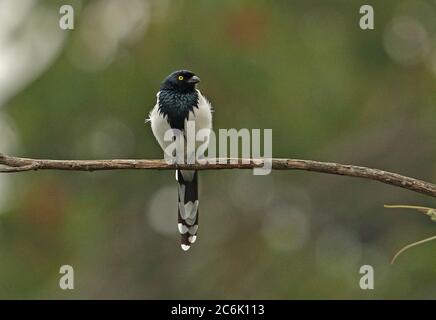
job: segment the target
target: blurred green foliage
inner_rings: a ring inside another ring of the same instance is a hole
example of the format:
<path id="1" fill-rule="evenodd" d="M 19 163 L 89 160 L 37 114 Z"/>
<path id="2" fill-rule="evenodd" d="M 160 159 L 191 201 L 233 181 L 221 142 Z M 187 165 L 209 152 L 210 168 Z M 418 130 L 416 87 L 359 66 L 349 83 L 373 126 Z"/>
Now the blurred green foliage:
<path id="1" fill-rule="evenodd" d="M 43 158 L 159 158 L 163 155 L 144 119 L 153 106 L 160 81 L 173 70 L 187 68 L 201 76 L 200 89 L 214 105 L 214 128 L 273 128 L 273 156 L 335 161 L 380 168 L 436 182 L 436 4 L 432 1 L 373 1 L 375 12 L 375 30 L 363 31 L 358 26 L 360 1 L 266 1 L 262 0 L 216 1 L 70 1 L 76 11 L 74 31 L 58 31 L 58 1 L 37 1 L 20 22 L 24 25 L 41 12 L 48 15 L 44 21 L 62 40 L 60 48 L 45 67 L 2 104 L 0 114 L 11 127 L 16 142 L 7 151 L 21 156 Z M 305 172 L 274 172 L 268 176 L 254 176 L 248 171 L 201 171 L 200 209 L 201 215 L 198 242 L 188 254 L 180 251 L 176 225 L 176 185 L 172 171 L 136 171 L 81 173 L 47 171 L 0 176 L 4 192 L 0 197 L 0 298 L 240 298 L 255 299 L 328 298 L 436 298 L 435 243 L 426 244 L 401 256 L 393 268 L 388 264 L 393 253 L 405 244 L 436 233 L 436 226 L 421 216 L 383 209 L 384 203 L 407 203 L 435 206 L 431 198 L 374 182 Z M 76 283 L 73 291 L 59 290 L 59 268 L 66 263 L 74 266 Z M 375 291 L 361 291 L 359 268 L 366 263 L 375 267 Z M 42 36 L 39 44 L 49 46 L 51 37 Z M 20 32 L 38 32 L 38 19 L 33 27 Z M 21 38 L 14 32 L 9 41 Z"/>

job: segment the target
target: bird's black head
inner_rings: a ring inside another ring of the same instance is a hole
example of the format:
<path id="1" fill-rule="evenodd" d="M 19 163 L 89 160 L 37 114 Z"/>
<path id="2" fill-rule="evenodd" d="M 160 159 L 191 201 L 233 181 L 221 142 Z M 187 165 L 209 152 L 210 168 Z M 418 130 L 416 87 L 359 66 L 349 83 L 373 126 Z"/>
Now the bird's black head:
<path id="1" fill-rule="evenodd" d="M 200 78 L 196 76 L 193 72 L 186 70 L 180 70 L 172 73 L 165 79 L 161 85 L 160 90 L 171 90 L 176 91 L 182 93 L 187 93 L 195 91 L 196 84 L 200 82 Z"/>

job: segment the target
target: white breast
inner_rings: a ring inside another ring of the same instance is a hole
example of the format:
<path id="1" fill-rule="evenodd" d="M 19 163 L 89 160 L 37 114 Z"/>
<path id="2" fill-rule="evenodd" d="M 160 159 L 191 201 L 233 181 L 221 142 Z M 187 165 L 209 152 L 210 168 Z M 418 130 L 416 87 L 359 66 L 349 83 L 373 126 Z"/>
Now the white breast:
<path id="1" fill-rule="evenodd" d="M 190 112 L 188 120 L 191 121 L 195 121 L 195 129 L 196 133 L 202 129 L 212 129 L 212 109 L 211 105 L 207 99 L 197 90 L 199 98 L 198 103 L 198 108 L 194 106 L 193 111 Z M 170 141 L 164 141 L 164 137 L 166 132 L 171 129 L 171 128 L 166 118 L 159 111 L 159 92 L 157 95 L 157 102 L 150 114 L 148 119 L 151 123 L 152 131 L 158 142 L 161 148 L 164 150 L 173 142 Z M 185 131 L 186 133 L 187 120 L 185 122 Z"/>

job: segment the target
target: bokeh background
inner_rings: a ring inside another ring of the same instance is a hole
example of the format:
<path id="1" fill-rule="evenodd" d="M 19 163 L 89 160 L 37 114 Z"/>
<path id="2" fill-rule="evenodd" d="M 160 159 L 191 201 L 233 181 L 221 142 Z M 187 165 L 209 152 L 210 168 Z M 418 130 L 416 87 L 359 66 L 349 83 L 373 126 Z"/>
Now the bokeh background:
<path id="1" fill-rule="evenodd" d="M 72 159 L 125 158 L 162 158 L 162 153 L 144 119 L 155 103 L 155 95 L 162 79 L 175 69 L 189 68 L 202 78 L 200 89 L 214 103 L 214 128 L 273 128 L 273 156 L 303 158 L 376 167 L 436 182 L 436 0 L 395 0 L 371 1 L 375 11 L 375 31 L 363 31 L 359 27 L 361 1 L 295 1 L 231 0 L 209 1 L 123 0 L 68 1 L 0 0 L 0 152 L 25 157 Z M 411 211 L 383 209 L 384 203 L 413 204 L 436 207 L 434 198 L 367 180 L 305 172 L 282 171 L 266 176 L 253 176 L 252 171 L 201 171 L 200 180 L 201 220 L 198 241 L 187 254 L 180 249 L 176 223 L 176 185 L 173 171 L 70 172 L 44 171 L 0 176 L 0 298 L 50 299 L 163 298 L 319 299 L 436 298 L 436 242 L 423 245 L 402 255 L 393 267 L 388 262 L 402 245 L 436 234 L 436 225 L 424 216 Z M 65 31 L 59 29 L 59 6 L 70 3 L 75 9 L 75 30 Z M 359 268 L 366 263 L 375 268 L 375 290 L 364 291 L 359 288 Z M 68 263 L 75 269 L 75 290 L 59 290 L 59 268 Z"/>

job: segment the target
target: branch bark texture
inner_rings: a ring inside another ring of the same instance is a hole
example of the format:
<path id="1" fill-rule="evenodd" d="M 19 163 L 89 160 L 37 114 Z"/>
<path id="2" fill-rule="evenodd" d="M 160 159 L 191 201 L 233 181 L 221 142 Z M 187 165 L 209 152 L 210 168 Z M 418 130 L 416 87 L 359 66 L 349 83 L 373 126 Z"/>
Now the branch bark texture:
<path id="1" fill-rule="evenodd" d="M 250 169 L 263 167 L 265 160 L 249 159 L 221 159 L 215 163 L 211 162 L 204 164 L 186 164 L 182 165 L 170 164 L 163 160 L 143 159 L 145 160 L 125 159 L 93 160 L 61 160 L 35 159 L 15 157 L 0 154 L 0 173 L 12 173 L 37 170 L 59 170 L 82 171 L 133 169 L 172 170 L 177 168 L 182 169 L 208 170 L 229 169 Z M 361 178 L 373 180 L 410 190 L 419 193 L 431 196 L 436 198 L 436 185 L 432 183 L 399 174 L 377 169 L 353 165 L 297 159 L 278 159 L 274 158 L 266 161 L 271 161 L 272 170 L 302 170 Z"/>

